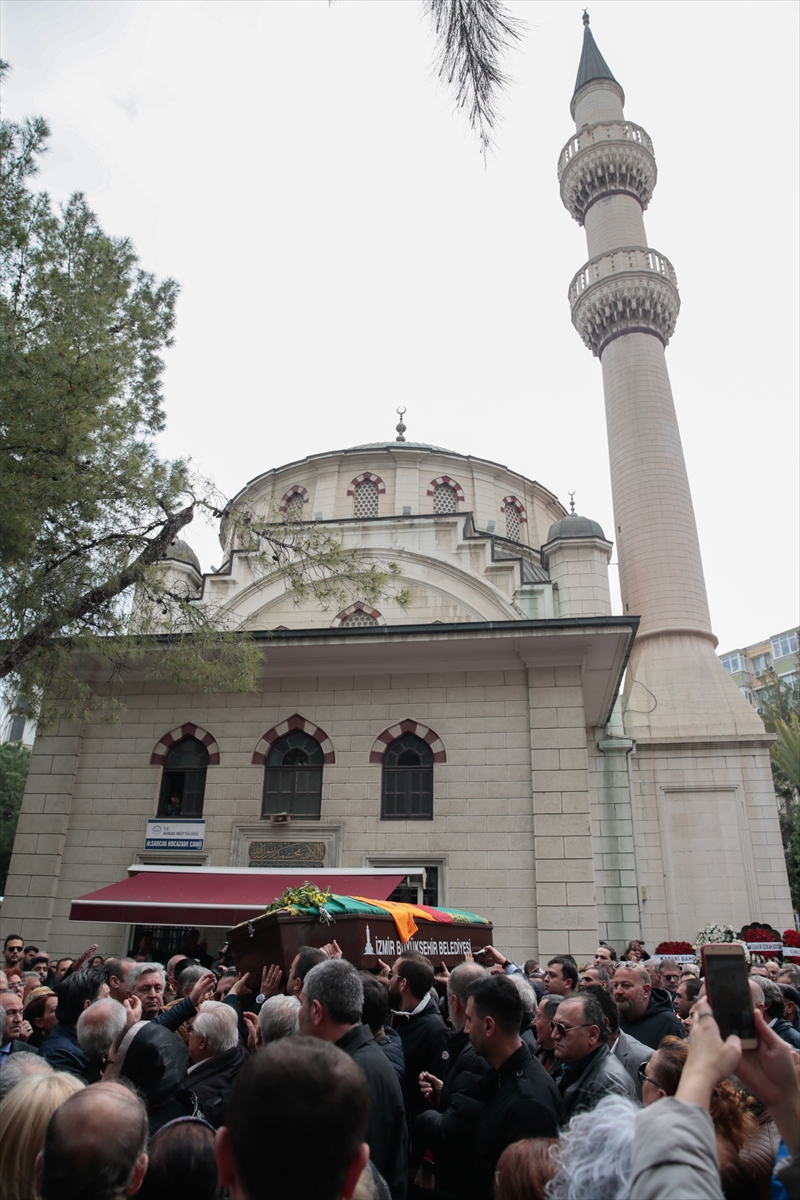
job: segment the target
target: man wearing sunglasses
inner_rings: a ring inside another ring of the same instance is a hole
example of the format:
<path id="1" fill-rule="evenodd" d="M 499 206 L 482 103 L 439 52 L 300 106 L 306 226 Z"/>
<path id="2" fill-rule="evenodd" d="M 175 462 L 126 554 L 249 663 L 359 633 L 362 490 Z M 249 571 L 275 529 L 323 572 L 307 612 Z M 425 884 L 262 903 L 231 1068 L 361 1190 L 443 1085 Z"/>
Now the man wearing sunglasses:
<path id="1" fill-rule="evenodd" d="M 598 1000 L 587 992 L 579 992 L 576 996 L 565 999 L 560 1005 L 551 1026 L 556 1058 L 562 1065 L 561 1075 L 555 1078 L 569 1118 L 576 1113 L 593 1109 L 604 1096 L 615 1093 L 636 1100 L 636 1089 L 628 1073 L 609 1049 L 610 1032 Z"/>

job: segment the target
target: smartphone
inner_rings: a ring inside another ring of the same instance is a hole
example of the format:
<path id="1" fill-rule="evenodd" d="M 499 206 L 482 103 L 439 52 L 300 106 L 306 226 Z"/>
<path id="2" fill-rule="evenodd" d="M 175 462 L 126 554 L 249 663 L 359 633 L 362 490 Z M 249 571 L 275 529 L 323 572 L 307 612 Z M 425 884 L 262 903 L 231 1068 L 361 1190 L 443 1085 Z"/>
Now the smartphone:
<path id="1" fill-rule="evenodd" d="M 723 1040 L 730 1035 L 739 1035 L 744 1049 L 756 1049 L 758 1044 L 755 1026 L 744 951 L 743 947 L 729 943 L 705 944 L 701 949 L 704 975 L 709 1001 Z"/>

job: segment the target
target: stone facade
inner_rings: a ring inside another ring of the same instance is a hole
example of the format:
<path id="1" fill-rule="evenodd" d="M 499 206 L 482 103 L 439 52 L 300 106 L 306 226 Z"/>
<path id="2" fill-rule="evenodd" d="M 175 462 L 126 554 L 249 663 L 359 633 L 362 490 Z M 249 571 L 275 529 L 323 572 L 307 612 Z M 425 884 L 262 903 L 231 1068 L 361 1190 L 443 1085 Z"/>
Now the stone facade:
<path id="1" fill-rule="evenodd" d="M 439 902 L 483 913 L 496 924 L 495 942 L 517 960 L 567 951 L 589 958 L 600 935 L 618 947 L 631 937 L 690 939 L 707 920 L 787 925 L 792 917 L 764 725 L 719 664 L 714 647 L 695 521 L 664 352 L 680 308 L 675 273 L 668 260 L 648 247 L 642 214 L 657 180 L 652 142 L 643 129 L 625 122 L 622 93 L 587 31 L 572 112 L 577 125 L 558 165 L 564 203 L 585 230 L 589 260 L 574 278 L 570 296 L 576 329 L 602 363 L 623 613 L 612 617 L 607 570 L 613 546 L 596 523 L 567 512 L 547 488 L 498 464 L 433 446 L 396 439 L 303 458 L 258 476 L 235 499 L 242 512 L 319 525 L 369 561 L 399 564 L 411 603 L 405 609 L 390 595 L 373 607 L 357 597 L 339 612 L 291 601 L 282 574 L 256 576 L 245 543 L 222 521 L 223 566 L 204 575 L 188 547 L 176 542 L 163 566 L 171 580 L 264 641 L 263 670 L 257 693 L 219 696 L 176 693 L 138 667 L 127 678 L 127 710 L 117 727 L 63 725 L 37 736 L 3 909 L 3 932 L 18 932 L 58 955 L 96 939 L 105 954 L 127 949 L 127 931 L 118 925 L 69 922 L 72 899 L 120 879 L 133 862 L 240 867 L 274 861 L 290 841 L 326 867 L 436 868 Z M 144 852 L 145 825 L 158 811 L 170 747 L 188 733 L 209 753 L 202 807 L 207 833 L 203 852 Z M 277 826 L 265 815 L 270 749 L 290 729 L 315 741 L 322 772 L 320 813 Z M 397 819 L 381 806 L 387 749 L 409 731 L 428 747 L 433 775 L 432 814 Z"/>

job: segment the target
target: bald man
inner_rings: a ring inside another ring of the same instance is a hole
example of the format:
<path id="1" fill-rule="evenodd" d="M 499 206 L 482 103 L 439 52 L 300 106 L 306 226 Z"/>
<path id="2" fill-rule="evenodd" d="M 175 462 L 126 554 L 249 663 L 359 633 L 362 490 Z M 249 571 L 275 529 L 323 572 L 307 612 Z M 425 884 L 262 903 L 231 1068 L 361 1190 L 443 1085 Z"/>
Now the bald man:
<path id="1" fill-rule="evenodd" d="M 148 1120 L 144 1105 L 136 1094 L 120 1084 L 103 1082 L 91 1086 L 75 1094 L 55 1111 L 47 1127 L 43 1149 L 37 1157 L 35 1168 L 36 1187 L 43 1200 L 61 1200 L 65 1194 L 72 1200 L 97 1200 L 101 1198 L 133 1195 L 139 1190 L 147 1169 Z"/>

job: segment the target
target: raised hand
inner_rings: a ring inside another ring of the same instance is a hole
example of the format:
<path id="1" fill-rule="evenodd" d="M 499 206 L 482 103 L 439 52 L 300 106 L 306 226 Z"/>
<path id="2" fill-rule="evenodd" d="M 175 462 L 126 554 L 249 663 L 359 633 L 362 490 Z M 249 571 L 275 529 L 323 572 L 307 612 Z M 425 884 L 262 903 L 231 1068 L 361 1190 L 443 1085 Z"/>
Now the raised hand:
<path id="1" fill-rule="evenodd" d="M 195 984 L 190 994 L 190 998 L 196 1009 L 201 1003 L 212 995 L 216 982 L 216 977 L 213 972 L 209 971 L 200 977 Z"/>
<path id="2" fill-rule="evenodd" d="M 71 965 L 71 972 L 74 973 L 79 970 L 83 963 L 98 950 L 98 944 L 93 944 L 80 955 Z"/>
<path id="3" fill-rule="evenodd" d="M 241 1013 L 248 1030 L 248 1041 L 247 1043 L 249 1052 L 253 1054 L 259 1049 L 262 1044 L 260 1028 L 256 1014 L 248 1010 Z"/>
<path id="4" fill-rule="evenodd" d="M 267 999 L 279 993 L 283 973 L 280 967 L 275 965 L 263 968 L 261 982 L 261 994 Z"/>
<path id="5" fill-rule="evenodd" d="M 323 952 L 331 959 L 339 959 L 343 957 L 343 953 L 335 939 L 333 941 L 327 944 L 322 947 Z"/>
<path id="6" fill-rule="evenodd" d="M 127 1026 L 129 1027 L 139 1022 L 142 1018 L 142 1007 L 141 1000 L 135 996 L 131 996 L 123 1001 L 123 1005 L 126 1010 L 127 1016 Z"/>

